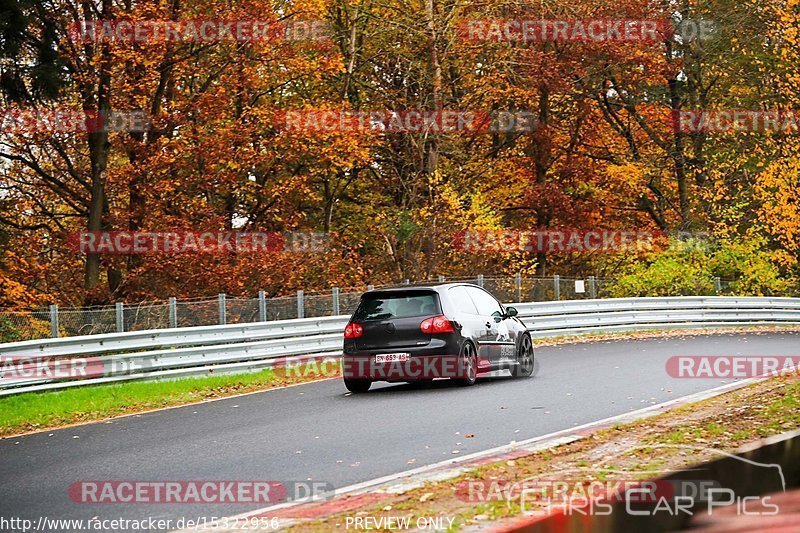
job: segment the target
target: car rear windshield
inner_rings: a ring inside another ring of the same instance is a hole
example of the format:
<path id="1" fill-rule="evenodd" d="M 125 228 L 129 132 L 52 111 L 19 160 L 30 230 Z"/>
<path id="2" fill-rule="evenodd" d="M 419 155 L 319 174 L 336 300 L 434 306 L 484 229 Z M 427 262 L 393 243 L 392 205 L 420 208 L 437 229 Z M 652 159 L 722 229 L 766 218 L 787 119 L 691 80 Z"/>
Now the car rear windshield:
<path id="1" fill-rule="evenodd" d="M 403 291 L 399 292 L 368 293 L 364 295 L 354 315 L 354 320 L 381 320 L 397 318 L 437 315 L 441 313 L 437 293 L 430 291 Z"/>

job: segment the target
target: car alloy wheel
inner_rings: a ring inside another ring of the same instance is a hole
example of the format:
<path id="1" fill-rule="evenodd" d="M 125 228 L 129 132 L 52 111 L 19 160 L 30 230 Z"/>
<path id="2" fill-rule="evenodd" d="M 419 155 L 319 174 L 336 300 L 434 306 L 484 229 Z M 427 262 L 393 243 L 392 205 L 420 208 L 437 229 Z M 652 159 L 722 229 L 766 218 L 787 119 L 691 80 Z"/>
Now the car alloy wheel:
<path id="1" fill-rule="evenodd" d="M 458 379 L 459 385 L 468 386 L 474 385 L 477 379 L 478 363 L 477 355 L 474 347 L 470 342 L 466 342 L 462 348 L 459 360 L 460 369 L 463 373 L 464 377 Z"/>
<path id="2" fill-rule="evenodd" d="M 517 364 L 512 371 L 512 375 L 516 377 L 528 377 L 532 375 L 535 367 L 535 361 L 533 344 L 529 335 L 525 334 L 521 341 L 517 356 Z"/>

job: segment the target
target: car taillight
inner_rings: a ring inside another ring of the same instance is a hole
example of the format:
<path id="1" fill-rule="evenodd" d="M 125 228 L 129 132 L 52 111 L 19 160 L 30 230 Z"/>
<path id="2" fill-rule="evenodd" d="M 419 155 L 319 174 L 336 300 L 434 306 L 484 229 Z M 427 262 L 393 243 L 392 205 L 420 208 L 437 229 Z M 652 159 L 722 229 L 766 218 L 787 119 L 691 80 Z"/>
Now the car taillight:
<path id="1" fill-rule="evenodd" d="M 426 334 L 436 334 L 453 332 L 454 330 L 452 322 L 446 317 L 441 315 L 435 317 L 429 318 L 423 321 L 420 325 L 421 331 Z"/>
<path id="2" fill-rule="evenodd" d="M 360 324 L 356 323 L 348 323 L 345 329 L 344 336 L 345 339 L 352 339 L 361 337 L 363 333 L 363 328 Z"/>

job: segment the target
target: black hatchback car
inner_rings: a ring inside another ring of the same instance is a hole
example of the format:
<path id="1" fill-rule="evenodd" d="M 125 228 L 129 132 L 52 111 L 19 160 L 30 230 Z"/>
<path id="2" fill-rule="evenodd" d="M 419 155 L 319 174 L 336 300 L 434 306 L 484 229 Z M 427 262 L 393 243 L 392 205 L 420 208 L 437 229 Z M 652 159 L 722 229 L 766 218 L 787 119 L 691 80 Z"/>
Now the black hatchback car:
<path id="1" fill-rule="evenodd" d="M 354 393 L 367 392 L 374 381 L 404 382 L 427 381 L 439 378 L 452 378 L 464 385 L 473 385 L 479 374 L 508 368 L 515 377 L 529 377 L 534 371 L 534 351 L 530 335 L 513 307 L 505 307 L 481 287 L 472 284 L 452 283 L 425 287 L 407 287 L 371 291 L 362 295 L 360 302 L 345 330 L 343 353 L 343 375 L 346 388 Z"/>

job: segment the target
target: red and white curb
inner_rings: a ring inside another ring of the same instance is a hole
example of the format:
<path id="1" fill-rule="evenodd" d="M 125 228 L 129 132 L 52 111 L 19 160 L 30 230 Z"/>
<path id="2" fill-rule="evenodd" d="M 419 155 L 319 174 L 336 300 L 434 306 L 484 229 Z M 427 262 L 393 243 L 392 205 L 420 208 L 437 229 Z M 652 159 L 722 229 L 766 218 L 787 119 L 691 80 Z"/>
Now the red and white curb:
<path id="1" fill-rule="evenodd" d="M 663 403 L 552 433 L 452 459 L 352 485 L 335 490 L 334 494 L 326 499 L 318 497 L 309 500 L 285 502 L 231 517 L 210 524 L 203 530 L 224 533 L 234 533 L 242 530 L 238 524 L 264 522 L 264 530 L 280 530 L 303 522 L 321 519 L 355 510 L 367 505 L 374 505 L 392 495 L 401 494 L 429 483 L 455 478 L 479 466 L 523 457 L 535 452 L 553 448 L 579 440 L 600 430 L 645 419 L 688 404 L 705 400 L 761 381 L 766 378 L 752 378 L 726 384 L 715 388 L 674 399 Z M 498 531 L 507 531 L 508 525 L 499 526 Z M 254 527 L 249 530 L 260 530 Z"/>

